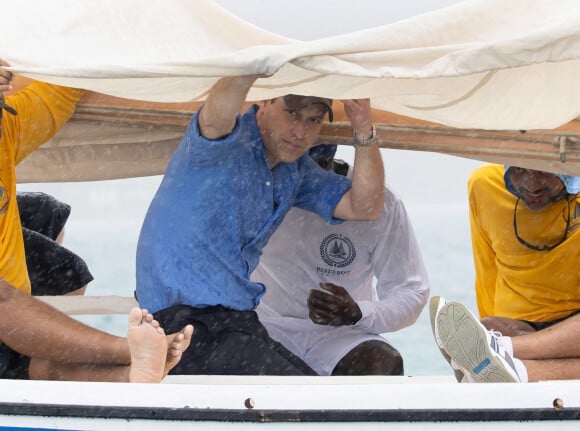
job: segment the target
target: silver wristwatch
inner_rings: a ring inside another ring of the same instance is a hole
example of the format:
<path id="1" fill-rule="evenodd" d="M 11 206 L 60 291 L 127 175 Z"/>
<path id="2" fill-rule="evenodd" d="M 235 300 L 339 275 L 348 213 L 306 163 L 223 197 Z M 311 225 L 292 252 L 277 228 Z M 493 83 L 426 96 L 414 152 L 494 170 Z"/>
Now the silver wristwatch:
<path id="1" fill-rule="evenodd" d="M 374 145 L 378 143 L 378 140 L 376 134 L 376 129 L 374 125 L 373 125 L 371 131 L 372 129 L 371 135 L 369 138 L 363 139 L 359 139 L 354 133 L 353 140 L 353 144 L 356 148 L 356 146 L 364 147 Z"/>

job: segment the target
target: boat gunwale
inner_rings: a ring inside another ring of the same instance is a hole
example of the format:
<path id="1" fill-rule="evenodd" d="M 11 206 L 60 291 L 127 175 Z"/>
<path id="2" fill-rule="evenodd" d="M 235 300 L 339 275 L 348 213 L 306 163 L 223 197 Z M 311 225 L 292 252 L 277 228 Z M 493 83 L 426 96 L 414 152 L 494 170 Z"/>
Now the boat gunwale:
<path id="1" fill-rule="evenodd" d="M 143 407 L 119 406 L 70 405 L 27 403 L 12 403 L 0 402 L 0 418 L 4 416 L 64 417 L 73 418 L 148 420 L 257 422 L 267 423 L 294 422 L 470 422 L 523 421 L 553 421 L 580 420 L 580 407 L 564 408 L 476 408 L 454 409 L 371 409 L 367 410 L 329 409 L 302 410 L 290 409 L 242 409 Z"/>

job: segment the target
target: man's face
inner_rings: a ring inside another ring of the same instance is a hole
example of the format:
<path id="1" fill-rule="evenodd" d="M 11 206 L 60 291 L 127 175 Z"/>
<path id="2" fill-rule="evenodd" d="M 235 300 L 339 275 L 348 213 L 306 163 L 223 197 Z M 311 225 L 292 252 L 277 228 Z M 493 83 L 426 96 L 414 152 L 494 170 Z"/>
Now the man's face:
<path id="1" fill-rule="evenodd" d="M 532 211 L 538 211 L 544 209 L 565 196 L 565 190 L 563 182 L 555 175 L 550 173 L 516 167 L 511 167 L 508 172 L 513 186 L 520 197 L 522 202 Z"/>
<path id="2" fill-rule="evenodd" d="M 310 104 L 298 110 L 290 109 L 281 97 L 276 99 L 261 102 L 257 115 L 257 120 L 263 139 L 269 164 L 271 168 L 281 162 L 286 163 L 293 162 L 308 152 L 319 136 L 326 113 L 326 107 L 322 104 L 316 103 Z"/>

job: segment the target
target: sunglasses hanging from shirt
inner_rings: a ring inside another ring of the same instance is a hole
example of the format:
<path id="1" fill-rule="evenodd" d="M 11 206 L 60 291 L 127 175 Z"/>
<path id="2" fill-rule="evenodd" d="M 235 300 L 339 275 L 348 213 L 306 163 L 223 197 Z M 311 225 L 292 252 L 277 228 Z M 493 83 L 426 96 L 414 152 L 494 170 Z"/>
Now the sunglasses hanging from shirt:
<path id="1" fill-rule="evenodd" d="M 567 209 L 566 226 L 563 234 L 559 240 L 555 243 L 551 245 L 536 246 L 526 241 L 519 235 L 517 223 L 517 209 L 520 201 L 520 197 L 518 197 L 515 204 L 514 209 L 513 222 L 514 232 L 517 239 L 522 245 L 532 250 L 539 251 L 549 251 L 555 248 L 566 240 L 570 224 L 571 215 L 570 214 L 570 199 L 566 197 L 567 205 Z"/>

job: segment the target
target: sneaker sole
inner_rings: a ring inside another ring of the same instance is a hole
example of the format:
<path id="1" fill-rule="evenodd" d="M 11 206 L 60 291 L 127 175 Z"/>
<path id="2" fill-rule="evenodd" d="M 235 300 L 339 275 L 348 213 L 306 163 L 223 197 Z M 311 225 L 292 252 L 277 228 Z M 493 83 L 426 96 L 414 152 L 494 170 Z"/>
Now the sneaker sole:
<path id="1" fill-rule="evenodd" d="M 445 305 L 445 300 L 440 296 L 432 296 L 429 303 L 429 308 L 430 320 L 432 331 L 435 338 L 436 343 L 440 349 L 441 347 L 441 343 L 438 337 L 436 329 L 436 319 L 439 309 Z"/>
<path id="2" fill-rule="evenodd" d="M 433 296 L 430 300 L 429 305 L 429 309 L 430 321 L 433 334 L 436 343 L 441 353 L 444 358 L 454 370 L 454 374 L 457 382 L 462 382 L 464 379 L 464 374 L 462 371 L 455 369 L 451 362 L 451 358 L 446 352 L 443 348 L 440 338 L 436 329 L 436 321 L 437 315 L 439 311 L 446 303 L 444 299 L 440 296 Z"/>
<path id="3" fill-rule="evenodd" d="M 471 378 L 474 382 L 483 383 L 517 382 L 520 380 L 506 366 L 489 345 L 485 330 L 481 326 L 476 318 L 461 304 L 452 302 L 447 304 L 437 313 L 436 322 L 441 348 L 463 369 L 468 371 Z"/>

